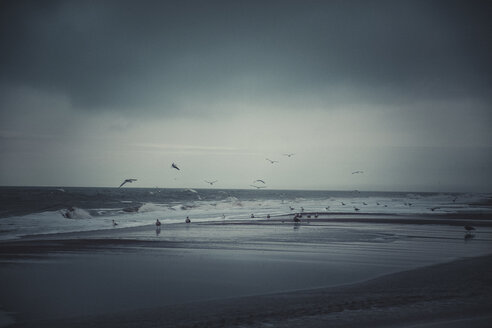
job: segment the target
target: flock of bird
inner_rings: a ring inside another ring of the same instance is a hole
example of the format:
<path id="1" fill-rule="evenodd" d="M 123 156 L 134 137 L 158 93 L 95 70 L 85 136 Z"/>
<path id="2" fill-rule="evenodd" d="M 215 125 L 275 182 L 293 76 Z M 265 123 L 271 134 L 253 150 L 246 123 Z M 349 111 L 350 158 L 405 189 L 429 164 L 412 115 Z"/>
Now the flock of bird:
<path id="1" fill-rule="evenodd" d="M 261 189 L 266 188 L 266 182 L 262 179 L 256 179 L 250 186 L 257 189 Z M 473 226 L 469 225 L 465 225 L 464 228 L 466 231 L 465 239 L 472 238 L 473 234 L 472 233 L 476 230 Z M 123 181 L 118 188 L 120 188 L 127 183 L 132 183 L 138 180 L 134 178 L 130 178 Z M 297 212 L 293 219 L 294 223 L 299 223 L 302 216 Z M 218 180 L 209 181 L 205 180 L 203 181 L 211 186 L 218 182 Z M 279 161 L 266 158 L 269 163 L 273 165 L 274 164 L 279 163 Z M 174 162 L 171 164 L 171 168 L 175 169 L 179 171 L 181 170 Z M 357 170 L 352 172 L 352 174 L 362 174 L 365 172 L 361 170 Z M 293 153 L 286 153 L 282 155 L 290 158 L 295 154 Z M 354 210 L 357 212 L 361 210 L 354 206 Z M 191 223 L 188 216 L 185 223 Z M 413 204 L 411 203 L 405 203 L 405 205 L 410 206 Z M 113 219 L 113 226 L 118 225 Z M 342 206 L 346 205 L 344 202 L 340 202 Z M 158 219 L 156 225 L 160 226 Z M 317 212 L 314 217 L 318 217 Z M 254 218 L 253 213 L 250 218 Z M 295 208 L 290 207 L 291 211 Z M 434 211 L 434 207 L 430 210 Z M 362 204 L 367 205 L 366 202 Z M 456 198 L 452 201 L 455 202 Z M 304 209 L 301 208 L 303 213 Z M 378 202 L 377 205 L 381 205 Z M 270 216 L 268 214 L 268 219 Z"/>
<path id="2" fill-rule="evenodd" d="M 266 183 L 263 179 L 256 179 L 249 186 L 258 189 L 262 189 L 267 188 Z M 126 179 L 122 182 L 118 188 L 120 188 L 127 183 L 131 183 L 138 180 L 137 179 L 133 178 L 129 179 Z M 219 181 L 218 180 L 208 181 L 210 180 L 205 180 L 203 181 L 211 186 L 212 186 Z M 279 162 L 280 161 L 267 158 L 265 160 L 269 162 L 273 165 L 279 163 Z M 177 164 L 173 162 L 170 167 L 179 171 L 180 171 L 180 169 Z M 281 155 L 288 157 L 289 158 L 290 158 L 296 154 L 292 153 L 285 153 Z M 352 172 L 352 174 L 361 174 L 365 172 L 361 170 L 357 170 L 357 171 Z M 257 183 L 261 183 L 261 185 L 259 184 Z"/>

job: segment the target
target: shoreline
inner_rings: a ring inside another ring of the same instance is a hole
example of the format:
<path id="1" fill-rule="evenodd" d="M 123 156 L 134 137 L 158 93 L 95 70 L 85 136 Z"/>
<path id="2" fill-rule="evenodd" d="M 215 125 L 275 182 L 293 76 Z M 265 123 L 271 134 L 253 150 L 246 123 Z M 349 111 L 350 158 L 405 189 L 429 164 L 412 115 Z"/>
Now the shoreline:
<path id="1" fill-rule="evenodd" d="M 396 327 L 432 327 L 451 321 L 461 325 L 452 327 L 465 327 L 470 321 L 487 322 L 492 310 L 492 278 L 489 273 L 492 269 L 492 255 L 461 259 L 445 263 L 399 272 L 352 284 L 333 287 L 224 299 L 167 306 L 120 313 L 54 320 L 45 320 L 15 324 L 9 327 L 148 327 L 261 327 L 265 325 L 277 327 Z"/>
<path id="2" fill-rule="evenodd" d="M 386 224 L 337 222 L 321 217 L 308 223 L 281 222 L 282 218 L 169 224 L 157 230 L 153 225 L 94 231 L 33 236 L 0 242 L 0 281 L 10 281 L 2 300 L 2 310 L 19 320 L 11 327 L 202 327 L 262 327 L 270 325 L 277 327 L 403 327 L 430 323 L 441 320 L 463 320 L 492 313 L 492 255 L 490 249 L 492 237 L 490 228 L 480 229 L 476 239 L 467 239 L 462 228 L 451 225 L 422 225 L 414 218 L 414 225 L 399 224 L 400 217 L 384 218 Z"/>

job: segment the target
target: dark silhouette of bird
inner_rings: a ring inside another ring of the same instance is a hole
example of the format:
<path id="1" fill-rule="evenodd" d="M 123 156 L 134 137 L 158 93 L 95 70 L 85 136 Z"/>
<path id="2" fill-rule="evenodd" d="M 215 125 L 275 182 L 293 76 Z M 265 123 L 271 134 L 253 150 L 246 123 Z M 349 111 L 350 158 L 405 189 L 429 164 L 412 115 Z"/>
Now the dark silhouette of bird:
<path id="1" fill-rule="evenodd" d="M 172 163 L 172 168 L 174 168 L 178 170 L 180 170 L 178 166 L 174 163 Z"/>
<path id="2" fill-rule="evenodd" d="M 464 226 L 464 227 L 467 232 L 470 232 L 476 230 L 473 226 L 467 225 Z"/>
<path id="3" fill-rule="evenodd" d="M 138 180 L 136 179 L 125 179 L 118 188 L 121 188 L 124 184 L 129 183 L 131 183 Z"/>
<path id="4" fill-rule="evenodd" d="M 270 158 L 266 158 L 266 160 L 270 162 L 271 164 L 278 163 L 278 161 L 269 159 Z"/>
<path id="5" fill-rule="evenodd" d="M 215 184 L 213 183 L 219 182 L 217 180 L 211 181 L 204 180 L 205 182 L 211 185 Z"/>

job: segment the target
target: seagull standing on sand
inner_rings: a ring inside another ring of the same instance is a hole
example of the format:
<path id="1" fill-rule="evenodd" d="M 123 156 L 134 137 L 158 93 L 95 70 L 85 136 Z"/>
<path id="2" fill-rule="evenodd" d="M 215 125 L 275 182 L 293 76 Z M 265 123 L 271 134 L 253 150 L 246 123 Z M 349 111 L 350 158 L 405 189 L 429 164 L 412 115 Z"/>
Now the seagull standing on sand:
<path id="1" fill-rule="evenodd" d="M 179 171 L 180 170 L 178 166 L 174 163 L 172 163 L 172 168 L 174 168 L 178 170 Z"/>
<path id="2" fill-rule="evenodd" d="M 133 179 L 133 178 L 131 179 L 125 179 L 118 188 L 121 188 L 124 184 L 129 183 L 133 183 L 131 182 L 137 181 L 137 179 Z"/>

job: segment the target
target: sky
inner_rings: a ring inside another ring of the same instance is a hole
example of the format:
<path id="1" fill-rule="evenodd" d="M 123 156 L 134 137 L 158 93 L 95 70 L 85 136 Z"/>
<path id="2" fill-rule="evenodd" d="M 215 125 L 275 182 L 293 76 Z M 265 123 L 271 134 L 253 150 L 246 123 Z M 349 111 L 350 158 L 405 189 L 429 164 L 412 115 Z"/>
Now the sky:
<path id="1" fill-rule="evenodd" d="M 255 179 L 263 179 L 270 189 L 374 190 L 492 192 L 492 5 L 486 1 L 69 1 L 41 1 L 3 0 L 0 4 L 0 186 L 56 186 L 117 187 L 126 177 L 139 179 L 127 187 L 208 188 L 207 180 L 218 180 L 213 188 L 249 188 Z M 182 170 L 170 168 L 174 161 Z M 278 161 L 272 165 L 266 158 Z"/>

